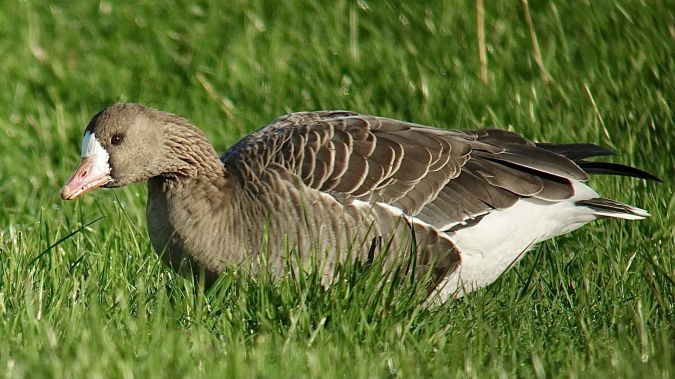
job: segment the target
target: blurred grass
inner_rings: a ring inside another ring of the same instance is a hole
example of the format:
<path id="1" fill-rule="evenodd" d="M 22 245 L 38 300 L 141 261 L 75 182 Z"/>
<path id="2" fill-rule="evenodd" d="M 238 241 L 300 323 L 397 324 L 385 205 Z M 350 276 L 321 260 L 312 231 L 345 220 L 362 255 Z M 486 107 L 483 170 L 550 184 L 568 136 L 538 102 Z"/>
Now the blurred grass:
<path id="1" fill-rule="evenodd" d="M 671 1 L 530 2 L 530 11 L 545 67 L 552 80 L 545 85 L 532 55 L 530 35 L 520 2 L 486 2 L 485 23 L 489 83 L 481 83 L 476 34 L 475 3 L 438 1 L 405 4 L 359 1 L 232 1 L 225 5 L 207 1 L 43 2 L 29 0 L 0 2 L 0 203 L 0 375 L 7 377 L 558 377 L 672 377 L 675 373 L 675 246 L 673 178 L 675 174 L 675 129 L 672 108 L 675 97 L 675 7 Z M 73 203 L 62 203 L 57 193 L 78 160 L 81 134 L 89 118 L 103 106 L 120 101 L 140 102 L 187 117 L 206 131 L 220 152 L 244 134 L 291 110 L 347 109 L 449 128 L 472 128 L 489 125 L 515 130 L 533 139 L 562 142 L 585 141 L 611 146 L 622 154 L 615 160 L 645 168 L 664 179 L 661 185 L 620 178 L 593 178 L 592 185 L 605 195 L 649 209 L 654 217 L 641 222 L 602 221 L 540 247 L 490 287 L 434 310 L 419 308 L 420 289 L 381 283 L 378 273 L 350 269 L 344 284 L 323 292 L 313 276 L 274 283 L 232 272 L 223 276 L 221 287 L 204 294 L 162 265 L 152 251 L 145 229 L 143 184 L 118 191 L 99 191 Z M 102 217 L 57 245 L 59 239 Z"/>

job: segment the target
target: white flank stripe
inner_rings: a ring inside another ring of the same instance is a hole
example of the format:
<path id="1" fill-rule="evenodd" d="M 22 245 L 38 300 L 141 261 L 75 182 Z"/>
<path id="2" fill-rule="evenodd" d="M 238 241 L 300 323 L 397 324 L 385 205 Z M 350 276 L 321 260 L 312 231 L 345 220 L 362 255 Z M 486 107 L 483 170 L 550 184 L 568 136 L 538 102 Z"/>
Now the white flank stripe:
<path id="1" fill-rule="evenodd" d="M 410 216 L 404 213 L 402 209 L 386 203 L 381 202 L 377 202 L 373 204 L 359 200 L 352 200 L 352 204 L 360 208 L 367 209 L 371 209 L 375 207 L 381 208 L 389 212 L 393 215 L 397 217 L 403 217 L 410 223 L 424 226 L 434 230 L 433 226 L 413 216 Z"/>

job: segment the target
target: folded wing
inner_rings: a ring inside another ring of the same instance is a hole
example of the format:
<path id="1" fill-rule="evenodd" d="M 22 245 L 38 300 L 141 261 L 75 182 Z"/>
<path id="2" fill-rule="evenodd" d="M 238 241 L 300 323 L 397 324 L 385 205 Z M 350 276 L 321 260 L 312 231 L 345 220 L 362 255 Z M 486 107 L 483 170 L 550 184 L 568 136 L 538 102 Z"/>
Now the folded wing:
<path id="1" fill-rule="evenodd" d="M 340 111 L 295 113 L 285 116 L 241 140 L 221 157 L 229 170 L 239 177 L 242 186 L 253 195 L 266 191 L 276 191 L 281 186 L 304 186 L 333 196 L 346 204 L 357 200 L 371 203 L 380 202 L 399 208 L 408 216 L 412 216 L 442 231 L 464 225 L 495 209 L 507 208 L 524 196 L 558 202 L 573 195 L 571 180 L 585 180 L 588 176 L 574 161 L 552 149 L 541 147 L 513 133 L 494 129 L 467 131 L 442 130 L 390 119 Z"/>

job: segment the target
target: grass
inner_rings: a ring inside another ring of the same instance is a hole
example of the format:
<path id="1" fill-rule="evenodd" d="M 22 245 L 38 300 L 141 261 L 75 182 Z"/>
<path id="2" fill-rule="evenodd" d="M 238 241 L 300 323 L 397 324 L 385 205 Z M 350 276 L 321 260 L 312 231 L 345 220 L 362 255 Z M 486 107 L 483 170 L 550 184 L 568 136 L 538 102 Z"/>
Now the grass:
<path id="1" fill-rule="evenodd" d="M 530 2 L 531 31 L 520 2 L 485 2 L 485 39 L 488 82 L 483 84 L 478 50 L 475 3 L 439 1 L 400 5 L 379 2 L 233 1 L 223 7 L 214 1 L 56 2 L 52 6 L 31 0 L 0 3 L 0 211 L 0 373 L 4 377 L 139 377 L 327 377 L 672 377 L 675 373 L 675 195 L 675 128 L 672 108 L 675 97 L 675 15 L 670 1 Z M 98 191 L 70 204 L 60 201 L 58 191 L 78 162 L 80 138 L 88 119 L 103 106 L 118 101 L 136 101 L 186 116 L 206 131 L 220 152 L 244 134 L 291 110 L 348 109 L 450 128 L 473 128 L 488 125 L 511 129 L 538 140 L 565 142 L 588 141 L 616 148 L 622 155 L 616 160 L 644 168 L 665 179 L 662 185 L 606 176 L 590 180 L 602 194 L 649 209 L 654 216 L 642 222 L 602 221 L 543 245 L 489 287 L 435 309 L 422 309 L 420 289 L 405 283 L 382 283 L 380 273 L 350 268 L 343 283 L 324 292 L 313 275 L 275 282 L 234 272 L 225 273 L 218 288 L 205 293 L 163 266 L 152 250 L 145 230 L 144 184 L 117 191 Z M 531 30 L 536 34 L 547 83 L 532 53 Z"/>

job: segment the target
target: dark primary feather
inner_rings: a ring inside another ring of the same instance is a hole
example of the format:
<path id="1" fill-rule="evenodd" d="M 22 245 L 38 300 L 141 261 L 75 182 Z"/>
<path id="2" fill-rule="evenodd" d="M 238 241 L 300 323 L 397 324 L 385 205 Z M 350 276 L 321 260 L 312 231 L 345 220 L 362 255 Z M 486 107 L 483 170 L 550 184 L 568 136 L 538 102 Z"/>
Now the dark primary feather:
<path id="1" fill-rule="evenodd" d="M 536 146 L 543 149 L 562 155 L 574 161 L 578 161 L 586 158 L 598 156 L 608 156 L 615 155 L 615 152 L 609 149 L 593 144 L 584 144 L 580 143 L 566 144 L 537 143 Z"/>
<path id="2" fill-rule="evenodd" d="M 595 174 L 600 174 L 624 176 L 646 179 L 661 182 L 659 178 L 645 171 L 626 165 L 608 162 L 597 162 L 583 161 L 583 160 L 576 163 L 588 173 Z"/>
<path id="3" fill-rule="evenodd" d="M 659 178 L 645 171 L 626 165 L 608 162 L 596 162 L 583 160 L 587 158 L 599 156 L 608 156 L 615 155 L 615 152 L 606 148 L 592 144 L 559 144 L 537 143 L 536 146 L 556 153 L 564 156 L 572 160 L 587 173 L 592 174 L 601 174 L 625 176 L 653 180 L 661 182 Z"/>

